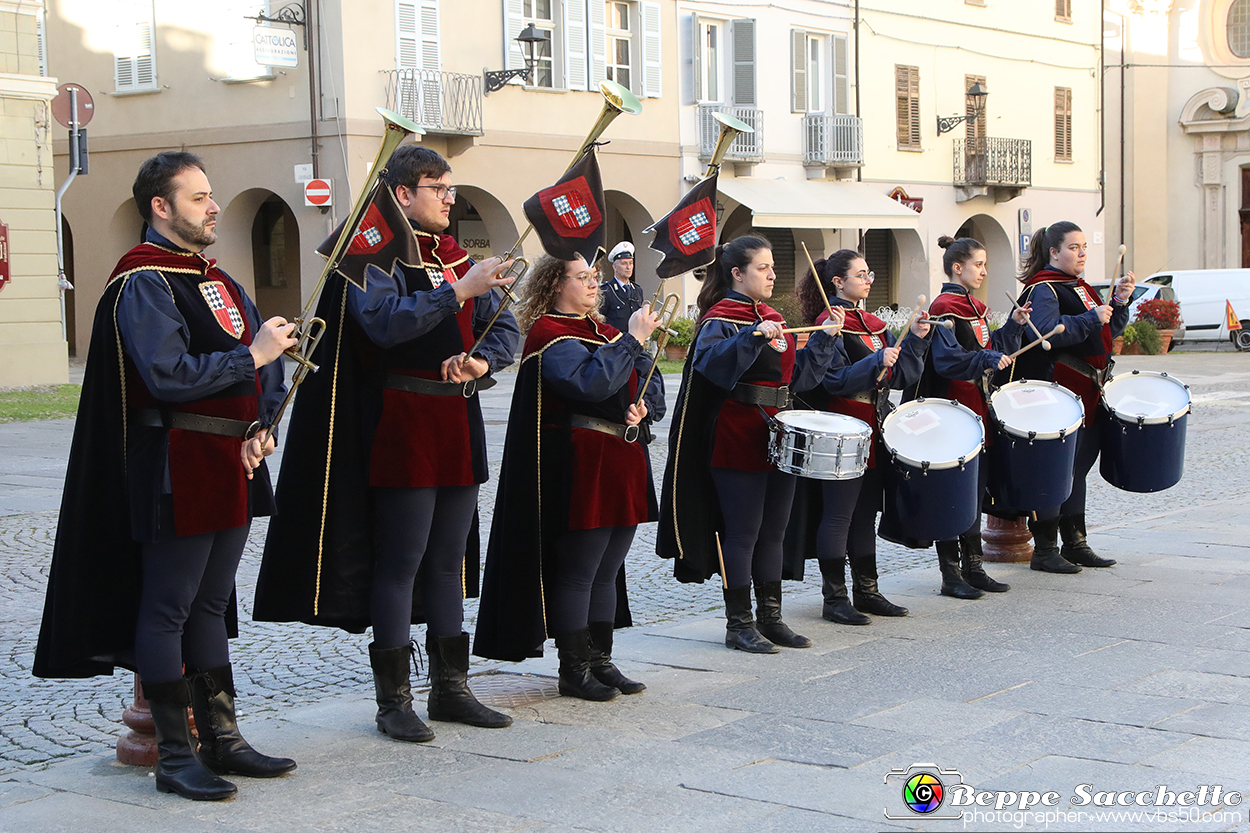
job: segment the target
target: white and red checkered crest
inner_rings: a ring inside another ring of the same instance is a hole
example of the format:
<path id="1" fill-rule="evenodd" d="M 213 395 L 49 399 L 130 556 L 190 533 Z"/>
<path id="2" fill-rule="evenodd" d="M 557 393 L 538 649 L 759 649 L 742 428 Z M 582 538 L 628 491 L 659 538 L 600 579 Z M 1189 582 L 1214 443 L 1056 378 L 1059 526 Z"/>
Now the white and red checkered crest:
<path id="1" fill-rule="evenodd" d="M 579 254 L 590 264 L 596 260 L 604 239 L 603 219 L 604 199 L 596 152 L 590 151 L 554 185 L 535 193 L 524 205 L 524 213 L 533 225 L 547 253 L 562 260 L 574 260 Z"/>
<path id="2" fill-rule="evenodd" d="M 392 272 L 397 262 L 412 267 L 422 265 L 420 253 L 410 224 L 395 199 L 392 189 L 384 183 L 379 183 L 372 198 L 355 228 L 349 244 L 336 265 L 336 271 L 346 279 L 362 289 L 366 287 L 366 269 L 371 265 L 388 274 Z M 330 257 L 343 230 L 343 223 L 316 249 L 324 257 Z"/>
<path id="3" fill-rule="evenodd" d="M 220 326 L 229 334 L 236 339 L 241 337 L 245 329 L 243 315 L 234 302 L 224 283 L 220 281 L 210 281 L 198 285 L 201 293 Z"/>
<path id="4" fill-rule="evenodd" d="M 708 264 L 714 260 L 717 231 L 715 204 L 717 189 L 717 176 L 713 175 L 695 185 L 669 214 L 657 221 L 648 231 L 654 231 L 656 236 L 650 247 L 664 255 L 656 273 L 663 280 Z"/>

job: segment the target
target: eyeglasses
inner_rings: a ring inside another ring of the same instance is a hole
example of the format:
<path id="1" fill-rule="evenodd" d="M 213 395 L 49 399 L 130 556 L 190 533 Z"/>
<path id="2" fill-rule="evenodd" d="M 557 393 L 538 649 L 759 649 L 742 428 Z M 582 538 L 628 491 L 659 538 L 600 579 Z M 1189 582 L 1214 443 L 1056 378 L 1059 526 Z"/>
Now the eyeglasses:
<path id="1" fill-rule="evenodd" d="M 859 272 L 845 277 L 851 278 L 852 277 L 862 281 L 871 281 L 875 279 L 875 272 L 871 271 Z"/>
<path id="2" fill-rule="evenodd" d="M 454 203 L 457 195 L 457 186 L 438 185 L 422 185 L 412 186 L 415 188 L 424 188 L 434 190 L 436 198 L 441 201 L 445 200 L 449 195 Z"/>
<path id="3" fill-rule="evenodd" d="M 599 282 L 599 274 L 598 270 L 593 268 L 581 273 L 572 275 L 566 275 L 568 278 L 580 281 L 586 287 L 598 286 Z"/>

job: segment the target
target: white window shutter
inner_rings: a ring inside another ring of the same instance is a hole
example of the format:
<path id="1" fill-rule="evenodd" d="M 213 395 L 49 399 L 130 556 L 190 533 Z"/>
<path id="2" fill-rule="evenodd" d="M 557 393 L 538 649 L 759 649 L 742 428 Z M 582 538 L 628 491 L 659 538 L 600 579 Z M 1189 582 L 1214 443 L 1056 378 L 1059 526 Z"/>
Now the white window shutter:
<path id="1" fill-rule="evenodd" d="M 644 75 L 643 94 L 648 97 L 659 98 L 662 92 L 661 6 L 659 2 L 644 0 L 641 4 L 642 34 L 642 50 Z"/>
<path id="2" fill-rule="evenodd" d="M 807 33 L 801 30 L 791 30 L 791 64 L 792 98 L 791 107 L 792 113 L 805 113 L 807 109 Z"/>
<path id="3" fill-rule="evenodd" d="M 606 5 L 605 0 L 587 0 L 589 28 L 589 45 L 588 49 L 590 72 L 590 88 L 597 90 L 601 82 L 606 79 Z"/>
<path id="4" fill-rule="evenodd" d="M 506 69 L 515 69 L 524 68 L 525 61 L 519 45 L 515 40 L 524 28 L 524 11 L 523 0 L 507 0 L 504 4 L 504 61 Z"/>
<path id="5" fill-rule="evenodd" d="M 120 5 L 116 12 L 118 18 L 115 51 L 115 90 L 120 91 L 153 89 L 157 86 L 154 59 L 154 20 L 151 0 L 133 0 Z"/>
<path id="6" fill-rule="evenodd" d="M 396 24 L 396 66 L 400 69 L 422 69 L 420 44 L 421 32 L 418 4 L 417 0 L 396 0 L 395 6 Z"/>
<path id="7" fill-rule="evenodd" d="M 732 100 L 735 105 L 749 107 L 756 107 L 756 79 L 755 62 L 756 44 L 754 19 L 736 19 L 731 22 L 731 34 L 733 58 L 733 87 Z"/>
<path id="8" fill-rule="evenodd" d="M 588 43 L 587 16 L 587 6 L 580 0 L 573 0 L 564 3 L 565 15 L 566 69 L 567 89 L 584 91 L 588 89 L 589 64 L 587 51 Z"/>
<path id="9" fill-rule="evenodd" d="M 441 54 L 439 34 L 439 0 L 420 0 L 419 17 L 419 40 L 421 63 L 421 69 L 437 72 L 441 70 Z"/>
<path id="10" fill-rule="evenodd" d="M 703 99 L 703 85 L 702 81 L 703 61 L 703 34 L 700 19 L 697 14 L 691 14 L 692 34 L 692 76 L 693 90 L 692 99 L 696 104 Z"/>
<path id="11" fill-rule="evenodd" d="M 833 114 L 849 114 L 848 40 L 846 34 L 834 34 L 831 41 L 832 53 L 833 81 L 832 88 L 833 92 L 832 109 Z"/>

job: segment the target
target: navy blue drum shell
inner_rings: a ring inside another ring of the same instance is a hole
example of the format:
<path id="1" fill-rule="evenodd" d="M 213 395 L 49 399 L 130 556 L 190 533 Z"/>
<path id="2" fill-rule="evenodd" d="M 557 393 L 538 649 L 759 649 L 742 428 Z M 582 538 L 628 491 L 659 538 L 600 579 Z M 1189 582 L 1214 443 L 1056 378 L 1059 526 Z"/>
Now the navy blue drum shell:
<path id="1" fill-rule="evenodd" d="M 1023 512 L 1028 512 L 1054 508 L 1065 502 L 1071 494 L 1076 452 L 1081 430 L 1061 438 L 1028 440 L 1008 433 L 1000 429 L 990 449 L 991 463 L 991 490 L 996 502 Z"/>
<path id="2" fill-rule="evenodd" d="M 1100 408 L 1102 436 L 1100 471 L 1104 479 L 1117 488 L 1131 492 L 1148 493 L 1164 490 L 1176 485 L 1183 475 L 1187 414 L 1172 422 L 1140 425 L 1126 422 Z"/>
<path id="3" fill-rule="evenodd" d="M 924 471 L 897 460 L 884 460 L 886 487 L 890 496 L 885 502 L 885 510 L 896 527 L 914 538 L 925 540 L 950 540 L 967 531 L 979 519 L 981 508 L 978 475 L 982 455 L 978 455 L 962 467 Z"/>

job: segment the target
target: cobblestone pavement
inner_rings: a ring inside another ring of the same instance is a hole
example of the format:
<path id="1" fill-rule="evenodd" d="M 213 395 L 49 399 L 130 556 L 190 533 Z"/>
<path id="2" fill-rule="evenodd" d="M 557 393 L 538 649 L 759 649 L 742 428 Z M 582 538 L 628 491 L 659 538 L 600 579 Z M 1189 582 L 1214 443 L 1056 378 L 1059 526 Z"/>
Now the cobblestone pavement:
<path id="1" fill-rule="evenodd" d="M 36 502 L 46 511 L 29 511 L 21 500 L 0 501 L 0 679 L 0 775 L 113 746 L 124 729 L 119 717 L 131 698 L 131 674 L 85 680 L 37 680 L 30 675 L 55 527 L 59 485 L 73 421 L 64 421 L 0 427 L 0 494 L 43 494 Z M 1245 430 L 1250 403 L 1250 358 L 1235 354 L 1188 353 L 1126 360 L 1119 367 L 1166 370 L 1190 383 L 1195 404 L 1188 431 L 1186 474 L 1179 487 L 1153 495 L 1134 494 L 1113 490 L 1094 473 L 1089 480 L 1090 528 L 1227 499 L 1240 491 L 1250 457 L 1250 438 Z M 232 645 L 241 715 L 252 715 L 339 694 L 359 694 L 372 690 L 365 648 L 369 637 L 309 626 L 251 622 L 250 602 L 268 523 L 255 522 L 238 576 L 242 634 Z M 671 579 L 671 564 L 654 556 L 655 524 L 640 528 L 629 558 L 630 598 L 636 623 L 645 624 L 718 614 L 721 608 L 720 588 L 714 581 L 701 585 L 680 585 Z M 493 478 L 481 491 L 482 526 L 489 525 L 513 377 L 505 373 L 498 386 L 483 396 Z M 923 565 L 933 556 L 879 541 L 881 574 Z M 651 450 L 657 480 L 666 456 L 666 419 Z M 508 664 L 478 662 L 474 672 L 508 668 Z M 477 604 L 469 600 L 467 629 L 472 632 Z M 678 377 L 667 377 L 670 401 L 675 397 Z M 806 590 L 815 589 L 819 581 L 809 573 Z M 5 506 L 18 506 L 20 514 L 3 514 Z M 33 436 L 42 450 L 30 451 Z"/>

